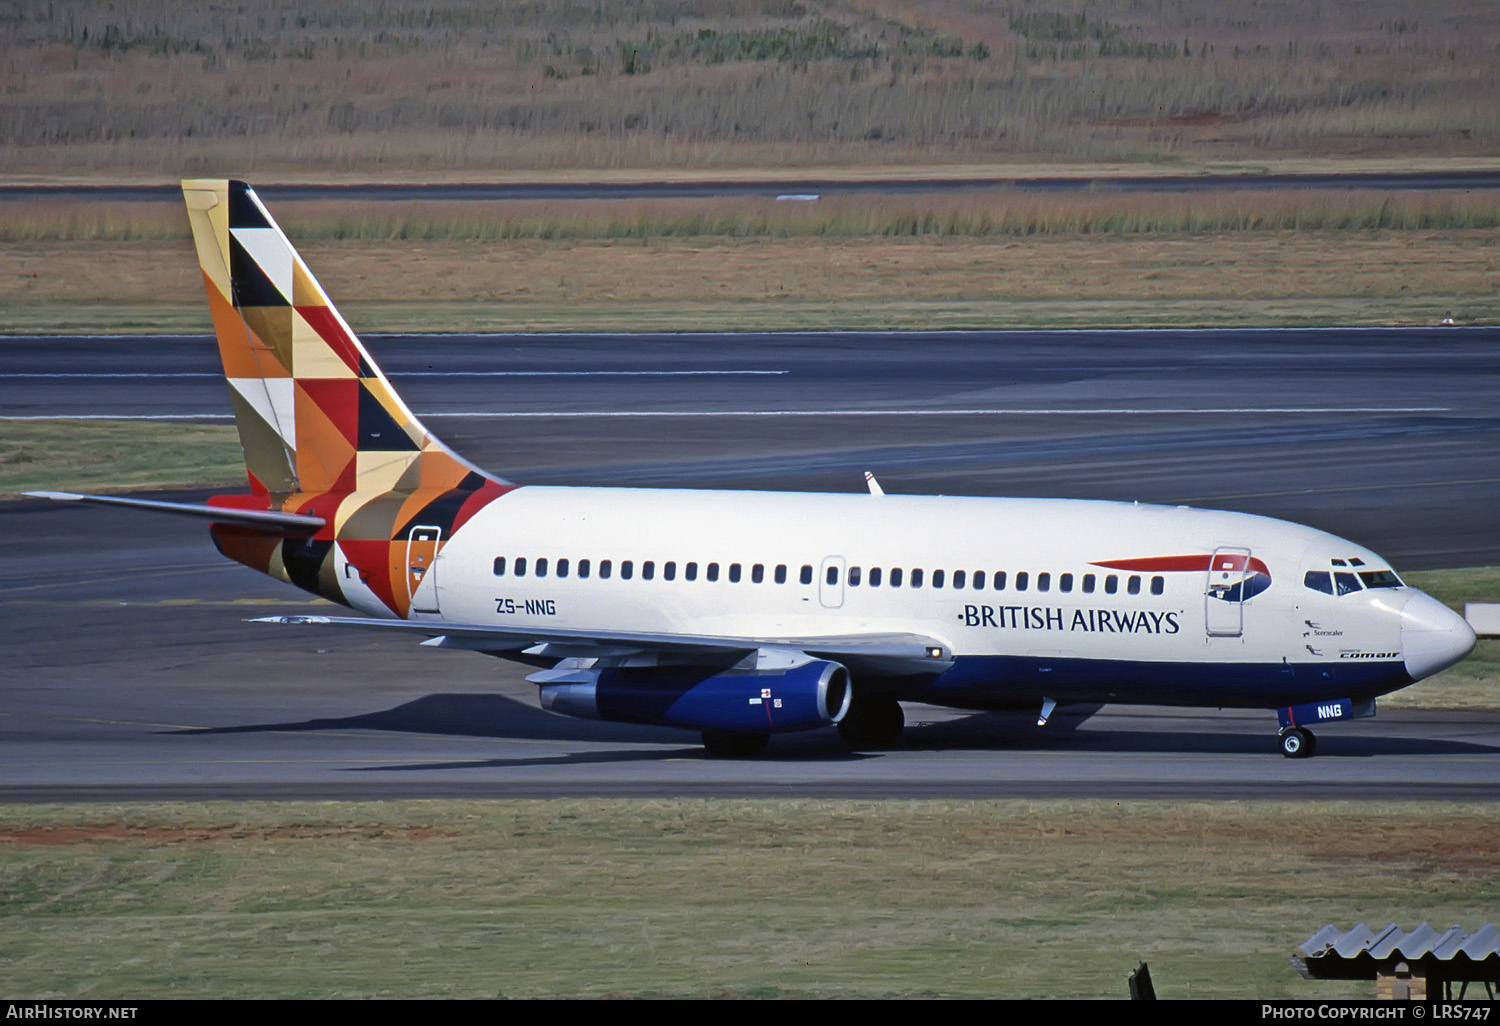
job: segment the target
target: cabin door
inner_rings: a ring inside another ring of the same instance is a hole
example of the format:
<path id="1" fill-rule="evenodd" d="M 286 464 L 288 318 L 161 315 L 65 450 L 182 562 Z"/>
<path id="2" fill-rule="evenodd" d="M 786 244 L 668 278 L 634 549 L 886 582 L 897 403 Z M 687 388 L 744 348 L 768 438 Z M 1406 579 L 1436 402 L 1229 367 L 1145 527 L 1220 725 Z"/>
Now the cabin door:
<path id="1" fill-rule="evenodd" d="M 406 557 L 408 596 L 411 601 L 410 609 L 415 613 L 439 613 L 437 569 L 437 560 L 442 532 L 441 527 L 418 525 L 410 529 L 406 549 Z M 427 587 L 421 587 L 427 581 Z"/>
<path id="2" fill-rule="evenodd" d="M 1251 575 L 1250 560 L 1250 549 L 1237 547 L 1221 547 L 1214 550 L 1207 573 L 1205 597 L 1205 618 L 1207 634 L 1211 637 L 1238 637 L 1243 635 L 1243 604 L 1245 596 L 1245 584 Z"/>

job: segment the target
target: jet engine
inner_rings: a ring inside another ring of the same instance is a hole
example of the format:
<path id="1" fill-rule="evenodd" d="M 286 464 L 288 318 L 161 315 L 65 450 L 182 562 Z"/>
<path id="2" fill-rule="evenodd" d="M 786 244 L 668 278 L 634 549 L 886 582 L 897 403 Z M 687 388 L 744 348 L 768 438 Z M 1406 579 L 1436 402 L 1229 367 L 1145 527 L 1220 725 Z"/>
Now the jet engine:
<path id="1" fill-rule="evenodd" d="M 843 665 L 828 660 L 810 660 L 791 667 L 773 670 L 735 670 L 682 666 L 588 668 L 534 675 L 533 680 L 541 678 L 540 699 L 543 709 L 557 714 L 621 722 L 679 727 L 712 733 L 765 735 L 812 729 L 838 722 L 849 709 L 851 696 L 849 672 Z"/>

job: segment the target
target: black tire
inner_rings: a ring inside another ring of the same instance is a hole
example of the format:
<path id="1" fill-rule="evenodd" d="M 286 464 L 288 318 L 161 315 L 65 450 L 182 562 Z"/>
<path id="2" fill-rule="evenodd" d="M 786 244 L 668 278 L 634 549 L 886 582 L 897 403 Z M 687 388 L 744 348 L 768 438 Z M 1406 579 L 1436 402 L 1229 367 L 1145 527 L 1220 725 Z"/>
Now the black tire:
<path id="1" fill-rule="evenodd" d="M 885 696 L 856 696 L 848 712 L 838 724 L 840 735 L 846 743 L 855 748 L 878 748 L 892 746 L 899 740 L 904 728 L 904 714 L 898 700 Z"/>
<path id="2" fill-rule="evenodd" d="M 704 746 L 710 755 L 722 758 L 744 758 L 756 756 L 763 752 L 769 741 L 769 734 L 740 734 L 711 731 L 703 731 L 701 736 Z"/>
<path id="3" fill-rule="evenodd" d="M 1306 758 L 1313 756 L 1316 746 L 1316 741 L 1311 732 L 1301 728 L 1290 728 L 1281 732 L 1280 737 L 1280 745 L 1283 756 L 1290 758 Z"/>

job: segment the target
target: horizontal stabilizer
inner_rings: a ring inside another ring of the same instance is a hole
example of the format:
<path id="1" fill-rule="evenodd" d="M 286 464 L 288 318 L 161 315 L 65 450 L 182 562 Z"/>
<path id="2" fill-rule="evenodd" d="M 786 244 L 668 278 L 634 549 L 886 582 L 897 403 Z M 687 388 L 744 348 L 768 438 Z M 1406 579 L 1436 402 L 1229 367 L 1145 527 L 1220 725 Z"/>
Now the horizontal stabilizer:
<path id="1" fill-rule="evenodd" d="M 227 523 L 278 530 L 316 531 L 327 524 L 323 517 L 264 510 L 247 510 L 204 505 L 52 491 L 23 492 L 26 496 L 60 501 L 81 502 L 124 507 L 194 517 L 221 523 Z"/>

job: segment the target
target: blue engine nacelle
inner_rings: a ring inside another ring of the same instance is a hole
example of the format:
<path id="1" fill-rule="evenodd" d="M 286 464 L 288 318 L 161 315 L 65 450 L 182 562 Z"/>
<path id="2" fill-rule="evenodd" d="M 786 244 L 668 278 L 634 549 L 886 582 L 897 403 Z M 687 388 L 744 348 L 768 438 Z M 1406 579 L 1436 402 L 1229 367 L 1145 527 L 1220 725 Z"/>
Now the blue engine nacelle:
<path id="1" fill-rule="evenodd" d="M 789 669 L 772 671 L 722 671 L 700 667 L 610 668 L 578 672 L 589 679 L 543 684 L 540 690 L 541 706 L 549 712 L 587 718 L 738 734 L 767 734 L 807 730 L 838 722 L 849 709 L 851 694 L 848 670 L 841 664 L 823 660 L 812 660 Z"/>

